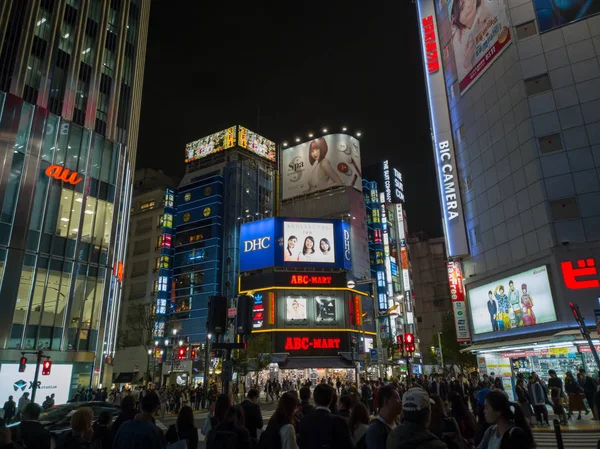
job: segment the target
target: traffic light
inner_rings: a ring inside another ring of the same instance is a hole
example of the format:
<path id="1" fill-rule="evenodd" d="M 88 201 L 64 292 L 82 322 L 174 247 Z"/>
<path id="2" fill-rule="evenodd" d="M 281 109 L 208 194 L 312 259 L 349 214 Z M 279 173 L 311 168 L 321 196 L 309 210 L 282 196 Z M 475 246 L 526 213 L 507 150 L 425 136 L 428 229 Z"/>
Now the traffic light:
<path id="1" fill-rule="evenodd" d="M 403 336 L 401 335 L 397 335 L 397 343 L 399 355 L 402 356 L 404 348 Z"/>
<path id="2" fill-rule="evenodd" d="M 42 375 L 50 375 L 51 371 L 52 362 L 49 360 L 45 360 L 42 365 Z"/>
<path id="3" fill-rule="evenodd" d="M 415 352 L 414 335 L 410 333 L 406 333 L 404 336 L 404 341 L 406 350 L 409 354 Z"/>
<path id="4" fill-rule="evenodd" d="M 20 359 L 19 368 L 19 372 L 25 372 L 26 368 L 27 358 L 25 357 L 21 357 Z"/>
<path id="5" fill-rule="evenodd" d="M 209 299 L 208 309 L 207 328 L 208 333 L 220 335 L 225 333 L 227 326 L 227 311 L 228 301 L 225 296 L 211 296 Z"/>
<path id="6" fill-rule="evenodd" d="M 236 328 L 236 333 L 243 335 L 250 334 L 253 328 L 253 315 L 254 297 L 247 295 L 240 295 L 237 300 Z"/>
<path id="7" fill-rule="evenodd" d="M 191 352 L 191 360 L 196 360 L 196 355 L 197 357 L 196 350 L 192 349 Z"/>
<path id="8" fill-rule="evenodd" d="M 184 360 L 186 356 L 186 350 L 184 347 L 180 347 L 178 350 L 178 360 Z"/>

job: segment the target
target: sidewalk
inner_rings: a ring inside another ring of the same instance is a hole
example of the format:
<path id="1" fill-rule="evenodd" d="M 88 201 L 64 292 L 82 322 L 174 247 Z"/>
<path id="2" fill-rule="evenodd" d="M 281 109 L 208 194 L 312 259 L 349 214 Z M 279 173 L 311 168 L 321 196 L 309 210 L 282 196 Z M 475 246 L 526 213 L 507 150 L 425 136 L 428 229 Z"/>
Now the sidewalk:
<path id="1" fill-rule="evenodd" d="M 581 420 L 577 420 L 577 415 L 573 416 L 570 421 L 567 422 L 567 425 L 561 425 L 560 427 L 563 432 L 600 432 L 600 421 L 596 420 L 591 420 L 592 416 L 591 412 L 588 416 L 582 415 Z M 549 419 L 550 423 L 550 427 L 533 427 L 532 429 L 537 432 L 554 432 L 553 419 L 558 417 L 556 415 L 550 414 Z"/>

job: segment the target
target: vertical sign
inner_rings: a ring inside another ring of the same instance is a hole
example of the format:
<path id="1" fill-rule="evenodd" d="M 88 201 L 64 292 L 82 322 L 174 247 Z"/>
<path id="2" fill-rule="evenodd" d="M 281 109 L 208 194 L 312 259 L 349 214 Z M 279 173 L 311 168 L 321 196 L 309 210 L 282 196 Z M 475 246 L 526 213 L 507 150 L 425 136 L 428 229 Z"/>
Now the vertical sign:
<path id="1" fill-rule="evenodd" d="M 382 231 L 384 252 L 384 262 L 386 278 L 386 289 L 388 297 L 388 307 L 393 307 L 393 286 L 392 281 L 391 266 L 389 242 L 389 238 L 385 205 L 385 196 L 382 191 L 380 194 L 380 215 L 382 227 Z"/>
<path id="2" fill-rule="evenodd" d="M 461 265 L 459 260 L 447 262 L 448 279 L 455 321 L 455 326 L 457 337 L 457 341 L 462 342 L 467 342 L 471 341 L 470 331 L 468 321 L 465 304 L 465 295 Z"/>
<path id="3" fill-rule="evenodd" d="M 383 163 L 383 175 L 384 185 L 385 201 L 389 203 L 393 202 L 392 201 L 392 189 L 390 177 L 390 173 L 389 162 L 388 160 L 384 160 Z"/>
<path id="4" fill-rule="evenodd" d="M 453 257 L 468 255 L 469 251 L 458 174 L 456 165 L 453 139 L 443 70 L 439 70 L 441 61 L 438 52 L 439 46 L 434 1 L 430 0 L 417 0 L 419 22 L 427 88 L 434 154 L 438 178 L 438 184 L 448 256 Z"/>

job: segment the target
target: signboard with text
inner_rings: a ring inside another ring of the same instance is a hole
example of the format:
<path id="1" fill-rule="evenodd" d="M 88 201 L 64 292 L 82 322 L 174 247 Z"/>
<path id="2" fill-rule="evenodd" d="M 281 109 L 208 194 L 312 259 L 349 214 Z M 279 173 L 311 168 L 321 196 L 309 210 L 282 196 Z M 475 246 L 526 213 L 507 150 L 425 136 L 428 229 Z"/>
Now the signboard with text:
<path id="1" fill-rule="evenodd" d="M 264 273 L 251 276 L 242 276 L 240 279 L 240 291 L 243 292 L 272 287 L 307 288 L 320 288 L 324 287 L 331 288 L 346 288 L 347 285 L 346 274 L 341 272 L 332 272 L 328 273 L 318 272 L 286 272 L 278 271 L 276 272 Z"/>
<path id="2" fill-rule="evenodd" d="M 275 339 L 275 345 L 274 352 L 279 353 L 288 353 L 292 356 L 304 357 L 309 356 L 330 356 L 339 355 L 340 352 L 350 352 L 349 336 L 347 332 L 313 332 L 291 331 L 284 333 L 276 333 L 274 337 Z"/>
<path id="3" fill-rule="evenodd" d="M 471 339 L 470 330 L 466 310 L 465 295 L 461 265 L 460 261 L 456 260 L 447 262 L 447 269 L 450 292 L 453 308 L 457 341 L 462 342 L 469 342 Z"/>

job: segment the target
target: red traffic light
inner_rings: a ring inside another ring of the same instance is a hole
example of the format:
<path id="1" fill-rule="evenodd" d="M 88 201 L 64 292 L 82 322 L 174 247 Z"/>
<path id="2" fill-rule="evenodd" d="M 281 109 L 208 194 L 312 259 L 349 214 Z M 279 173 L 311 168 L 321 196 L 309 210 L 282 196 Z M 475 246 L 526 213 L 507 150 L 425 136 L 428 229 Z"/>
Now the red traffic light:
<path id="1" fill-rule="evenodd" d="M 410 333 L 406 333 L 404 337 L 404 341 L 408 344 L 413 344 L 414 342 L 414 335 Z"/>
<path id="2" fill-rule="evenodd" d="M 180 347 L 178 350 L 178 359 L 181 360 L 185 359 L 186 353 L 186 349 L 184 347 Z"/>
<path id="3" fill-rule="evenodd" d="M 50 375 L 51 371 L 52 362 L 49 360 L 47 360 L 43 362 L 42 367 L 42 375 Z"/>
<path id="4" fill-rule="evenodd" d="M 19 372 L 25 372 L 26 367 L 27 359 L 26 357 L 21 357 L 20 359 L 19 368 Z"/>
<path id="5" fill-rule="evenodd" d="M 403 342 L 403 336 L 401 335 L 397 335 L 397 342 L 398 344 L 402 344 Z"/>

